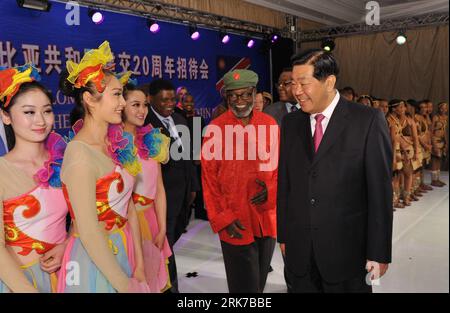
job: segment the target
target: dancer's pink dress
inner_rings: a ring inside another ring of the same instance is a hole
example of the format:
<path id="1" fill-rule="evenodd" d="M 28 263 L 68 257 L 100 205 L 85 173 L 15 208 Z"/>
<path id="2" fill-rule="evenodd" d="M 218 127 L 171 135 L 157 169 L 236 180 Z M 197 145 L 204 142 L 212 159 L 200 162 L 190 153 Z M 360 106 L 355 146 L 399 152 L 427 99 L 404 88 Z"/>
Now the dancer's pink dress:
<path id="1" fill-rule="evenodd" d="M 46 141 L 46 147 L 50 156 L 44 167 L 35 174 L 34 179 L 29 178 L 18 168 L 4 158 L 0 158 L 0 213 L 3 219 L 5 247 L 11 252 L 17 254 L 17 259 L 23 264 L 18 264 L 30 283 L 40 292 L 48 293 L 56 291 L 57 277 L 55 273 L 50 274 L 42 270 L 40 266 L 39 257 L 59 244 L 63 243 L 67 236 L 66 229 L 66 217 L 68 210 L 63 194 L 59 174 L 66 143 L 61 136 L 56 133 L 51 133 Z M 11 292 L 7 285 L 0 280 L 0 293 Z"/>
<path id="2" fill-rule="evenodd" d="M 168 155 L 168 146 L 171 139 L 160 133 L 160 129 L 154 129 L 150 126 L 137 128 L 135 140 L 134 141 L 137 148 L 138 158 L 142 165 L 142 170 L 136 177 L 135 186 L 133 192 L 133 200 L 137 210 L 143 244 L 145 268 L 147 279 L 151 289 L 155 292 L 159 291 L 163 292 L 171 287 L 167 265 L 168 259 L 171 255 L 171 251 L 166 237 L 163 247 L 160 251 L 153 243 L 153 238 L 159 233 L 159 229 L 154 202 L 157 190 L 158 163 L 167 161 Z"/>

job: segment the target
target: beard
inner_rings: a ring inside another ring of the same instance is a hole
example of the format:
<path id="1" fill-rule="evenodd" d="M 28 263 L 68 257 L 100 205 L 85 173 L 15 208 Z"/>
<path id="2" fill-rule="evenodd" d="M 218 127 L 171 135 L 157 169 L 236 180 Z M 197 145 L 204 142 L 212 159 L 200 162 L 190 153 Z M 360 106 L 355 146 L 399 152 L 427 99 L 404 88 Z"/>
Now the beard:
<path id="1" fill-rule="evenodd" d="M 232 104 L 231 109 L 231 110 L 234 114 L 236 117 L 241 118 L 245 118 L 249 116 L 253 110 L 254 106 L 254 104 L 253 104 L 246 109 L 247 110 L 242 111 L 238 111 Z"/>
<path id="2" fill-rule="evenodd" d="M 247 106 L 248 107 L 244 110 L 240 110 L 236 108 L 236 103 L 231 103 L 229 106 L 234 115 L 238 118 L 245 118 L 249 116 L 252 112 L 255 105 L 255 97 L 254 94 L 251 100 L 251 104 Z"/>

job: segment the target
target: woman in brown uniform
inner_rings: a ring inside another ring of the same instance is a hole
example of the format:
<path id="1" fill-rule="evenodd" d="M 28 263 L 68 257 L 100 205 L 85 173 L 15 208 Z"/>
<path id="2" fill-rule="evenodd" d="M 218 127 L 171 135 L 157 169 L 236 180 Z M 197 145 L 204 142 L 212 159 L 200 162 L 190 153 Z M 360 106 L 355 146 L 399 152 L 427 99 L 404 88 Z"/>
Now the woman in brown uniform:
<path id="1" fill-rule="evenodd" d="M 393 204 L 394 208 L 403 208 L 406 206 L 400 202 L 400 177 L 403 166 L 402 153 L 401 155 L 400 143 L 401 129 L 399 121 L 394 111 L 398 107 L 400 103 L 396 100 L 389 103 L 389 112 L 387 115 L 387 121 L 389 126 L 391 137 L 393 152 L 393 173 L 392 177 L 393 191 Z"/>
<path id="2" fill-rule="evenodd" d="M 422 101 L 426 103 L 424 111 L 426 111 L 426 113 L 424 115 L 426 119 L 428 126 L 428 128 L 430 132 L 430 136 L 431 136 L 432 130 L 432 119 L 434 107 L 432 102 L 429 100 L 424 100 Z"/>
<path id="3" fill-rule="evenodd" d="M 442 161 L 448 153 L 448 136 L 447 132 L 448 122 L 448 104 L 445 102 L 441 102 L 438 106 L 438 112 L 432 119 L 432 181 L 431 185 L 439 187 L 446 185 L 444 182 L 440 181 L 440 169 Z"/>
<path id="4" fill-rule="evenodd" d="M 422 144 L 420 140 L 422 135 L 422 129 L 420 124 L 416 120 L 416 114 L 418 105 L 417 101 L 411 99 L 406 101 L 406 115 L 413 120 L 415 126 L 418 139 L 417 146 L 417 158 L 412 161 L 414 173 L 413 172 L 412 194 L 416 197 L 423 197 L 422 191 L 420 187 L 421 179 L 420 181 L 421 174 L 423 167 L 423 153 Z"/>
<path id="5" fill-rule="evenodd" d="M 390 118 L 395 127 L 395 131 L 397 134 L 395 141 L 399 143 L 400 146 L 401 156 L 403 167 L 401 171 L 404 179 L 403 190 L 403 201 L 406 206 L 410 205 L 411 200 L 418 201 L 417 197 L 412 192 L 412 188 L 414 168 L 417 165 L 419 145 L 416 126 L 414 120 L 406 115 L 406 106 L 404 101 L 396 99 L 390 101 L 390 107 L 392 111 Z"/>
<path id="6" fill-rule="evenodd" d="M 420 188 L 422 192 L 426 192 L 433 189 L 431 186 L 425 184 L 424 173 L 425 167 L 429 165 L 431 161 L 431 151 L 432 147 L 431 140 L 431 131 L 430 126 L 428 119 L 432 120 L 429 118 L 428 109 L 428 105 L 426 99 L 417 104 L 415 118 L 415 120 L 418 125 L 418 131 L 419 141 L 421 145 L 423 159 L 422 164 L 422 169 L 420 172 Z"/>

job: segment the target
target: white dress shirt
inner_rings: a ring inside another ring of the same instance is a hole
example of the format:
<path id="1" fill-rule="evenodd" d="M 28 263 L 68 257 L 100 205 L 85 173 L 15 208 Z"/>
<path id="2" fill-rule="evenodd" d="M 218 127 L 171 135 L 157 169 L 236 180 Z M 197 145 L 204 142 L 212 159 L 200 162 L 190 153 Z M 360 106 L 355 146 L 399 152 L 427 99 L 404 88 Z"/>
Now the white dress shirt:
<path id="1" fill-rule="evenodd" d="M 322 120 L 322 124 L 323 134 L 325 134 L 326 129 L 333 113 L 339 101 L 340 97 L 340 93 L 336 90 L 336 94 L 332 101 L 328 106 L 321 114 L 325 116 L 326 117 Z M 315 113 L 317 114 L 311 114 L 310 117 L 311 131 L 313 137 L 315 132 L 316 121 L 315 116 L 320 113 Z"/>
<path id="2" fill-rule="evenodd" d="M 181 138 L 180 139 L 179 134 L 172 117 L 173 116 L 165 117 L 162 116 L 151 107 L 152 110 L 165 127 L 167 128 L 170 133 L 171 137 L 175 139 L 175 141 L 179 148 L 180 146 L 183 151 L 183 146 Z"/>
<path id="3" fill-rule="evenodd" d="M 296 106 L 298 110 L 300 109 L 300 105 L 298 103 L 294 104 L 290 103 L 291 102 L 287 102 L 285 103 L 288 114 L 289 113 L 293 112 L 292 111 L 292 107 L 295 106 Z"/>

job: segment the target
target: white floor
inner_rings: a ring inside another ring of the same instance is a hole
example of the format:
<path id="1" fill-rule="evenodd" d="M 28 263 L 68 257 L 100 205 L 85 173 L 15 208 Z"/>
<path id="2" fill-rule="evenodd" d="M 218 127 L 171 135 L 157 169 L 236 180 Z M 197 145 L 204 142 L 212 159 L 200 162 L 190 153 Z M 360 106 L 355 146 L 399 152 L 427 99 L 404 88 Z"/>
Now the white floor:
<path id="1" fill-rule="evenodd" d="M 410 293 L 421 292 L 449 292 L 449 180 L 448 173 L 444 172 L 441 179 L 448 184 L 442 188 L 435 188 L 424 195 L 419 202 L 413 202 L 413 205 L 404 209 L 398 209 L 394 214 L 393 243 L 393 261 L 387 273 L 380 281 L 380 285 L 374 287 L 374 292 L 383 293 L 405 292 Z M 175 246 L 180 292 L 189 293 L 215 293 L 228 292 L 224 266 L 218 236 L 212 232 L 208 222 L 200 220 L 192 220 L 187 233 L 182 236 Z M 283 293 L 286 289 L 283 274 L 283 263 L 280 251 L 277 245 L 271 264 L 274 270 L 269 274 L 265 291 L 269 293 Z M 194 272 L 198 273 L 193 275 L 185 275 Z"/>

